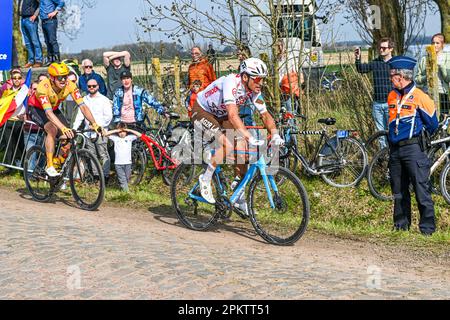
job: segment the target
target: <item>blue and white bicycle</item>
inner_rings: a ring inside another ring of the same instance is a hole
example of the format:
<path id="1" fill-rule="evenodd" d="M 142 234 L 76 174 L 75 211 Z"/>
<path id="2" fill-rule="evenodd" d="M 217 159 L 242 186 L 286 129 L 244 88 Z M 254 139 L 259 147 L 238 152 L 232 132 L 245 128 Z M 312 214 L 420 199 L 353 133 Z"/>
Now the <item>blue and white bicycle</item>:
<path id="1" fill-rule="evenodd" d="M 177 168 L 172 181 L 171 190 L 172 203 L 179 219 L 187 228 L 200 231 L 208 230 L 219 218 L 229 218 L 233 212 L 245 219 L 249 218 L 257 233 L 267 242 L 278 245 L 290 245 L 300 239 L 306 230 L 309 221 L 310 207 L 307 193 L 299 178 L 286 168 L 275 166 L 269 166 L 264 155 L 260 156 L 254 151 L 235 151 L 235 153 L 241 153 L 258 158 L 258 160 L 249 165 L 247 172 L 235 189 L 231 190 L 229 183 L 233 174 L 233 165 L 226 165 L 218 166 L 214 174 L 212 185 L 216 203 L 211 205 L 201 196 L 197 177 L 204 172 L 207 164 L 182 164 Z M 237 208 L 236 204 L 242 193 L 246 192 L 248 208 L 247 213 Z M 191 172 L 195 172 L 194 179 Z M 278 182 L 283 180 L 282 185 Z"/>

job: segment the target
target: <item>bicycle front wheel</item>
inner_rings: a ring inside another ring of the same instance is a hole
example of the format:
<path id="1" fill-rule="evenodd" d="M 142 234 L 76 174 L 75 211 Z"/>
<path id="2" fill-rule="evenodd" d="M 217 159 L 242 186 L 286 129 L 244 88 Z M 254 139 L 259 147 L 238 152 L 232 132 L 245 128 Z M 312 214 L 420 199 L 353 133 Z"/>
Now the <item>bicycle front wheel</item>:
<path id="1" fill-rule="evenodd" d="M 251 221 L 257 233 L 265 240 L 270 243 L 278 245 L 289 245 L 294 243 L 300 239 L 306 230 L 309 221 L 310 211 L 310 206 L 306 190 L 300 180 L 291 171 L 281 167 L 271 176 L 266 176 L 270 179 L 277 181 L 283 180 L 283 184 L 277 184 L 278 192 L 276 192 L 271 188 L 270 192 L 273 198 L 274 206 L 273 208 L 268 197 L 268 193 L 261 174 L 256 175 L 253 179 L 250 185 L 248 199 Z"/>
<path id="2" fill-rule="evenodd" d="M 145 149 L 137 148 L 133 148 L 132 151 L 132 168 L 130 180 L 130 184 L 135 186 L 140 184 L 144 176 L 146 165 Z"/>
<path id="3" fill-rule="evenodd" d="M 51 198 L 52 194 L 52 189 L 51 184 L 47 175 L 45 171 L 47 159 L 43 148 L 39 146 L 32 146 L 26 153 L 24 161 L 24 169 L 23 173 L 26 186 L 31 195 L 34 200 L 42 202 L 47 202 Z"/>
<path id="4" fill-rule="evenodd" d="M 105 187 L 105 183 L 101 165 L 97 159 L 86 149 L 77 150 L 77 154 L 72 155 L 71 163 L 69 165 L 69 177 L 72 194 L 76 202 L 81 209 L 91 211 L 98 209 L 104 199 Z"/>
<path id="5" fill-rule="evenodd" d="M 376 199 L 383 201 L 392 201 L 393 199 L 392 191 L 390 183 L 389 158 L 389 148 L 384 148 L 377 153 L 373 158 L 369 166 L 367 174 L 367 178 L 370 192 Z"/>
<path id="6" fill-rule="evenodd" d="M 321 174 L 322 179 L 331 186 L 342 188 L 356 186 L 363 178 L 366 172 L 367 166 L 368 165 L 367 154 L 362 144 L 351 136 L 343 139 L 339 139 L 336 148 L 336 153 L 333 153 L 323 158 L 323 169 L 324 173 Z"/>
<path id="7" fill-rule="evenodd" d="M 216 205 L 204 202 L 200 194 L 199 181 L 199 175 L 204 172 L 204 166 L 197 164 L 181 164 L 176 170 L 171 185 L 171 194 L 172 204 L 181 223 L 188 228 L 193 230 L 202 231 L 206 230 L 217 221 L 220 213 L 219 206 L 219 193 L 217 190 L 217 182 L 214 176 L 212 185 L 215 195 Z"/>

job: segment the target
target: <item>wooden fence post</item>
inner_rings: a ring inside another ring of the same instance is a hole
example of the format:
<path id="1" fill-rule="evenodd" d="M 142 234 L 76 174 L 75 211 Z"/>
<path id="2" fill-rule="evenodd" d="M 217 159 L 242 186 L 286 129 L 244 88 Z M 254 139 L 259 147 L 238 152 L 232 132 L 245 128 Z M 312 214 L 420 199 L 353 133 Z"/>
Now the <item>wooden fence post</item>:
<path id="1" fill-rule="evenodd" d="M 157 90 L 157 99 L 161 101 L 163 97 L 163 90 L 161 72 L 161 68 L 160 59 L 158 58 L 152 58 L 152 62 L 153 76 L 154 74 Z"/>

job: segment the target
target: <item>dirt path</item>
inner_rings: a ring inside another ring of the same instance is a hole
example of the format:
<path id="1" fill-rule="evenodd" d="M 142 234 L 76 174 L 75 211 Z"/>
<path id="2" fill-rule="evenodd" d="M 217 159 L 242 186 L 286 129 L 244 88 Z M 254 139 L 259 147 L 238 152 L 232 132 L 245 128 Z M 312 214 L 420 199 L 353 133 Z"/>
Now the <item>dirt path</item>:
<path id="1" fill-rule="evenodd" d="M 323 299 L 381 298 L 386 299 L 450 299 L 450 253 L 444 251 L 439 254 L 396 246 L 341 239 L 312 232 L 308 232 L 294 247 L 277 247 L 266 244 L 253 231 L 250 222 L 245 221 L 234 226 L 221 225 L 211 232 L 193 232 L 180 226 L 169 208 L 153 208 L 151 212 L 104 206 L 99 212 L 92 213 L 81 211 L 61 202 L 42 204 L 34 202 L 16 192 L 0 189 L 0 298 L 51 299 L 84 299 L 88 298 L 111 299 L 298 299 L 306 298 Z"/>

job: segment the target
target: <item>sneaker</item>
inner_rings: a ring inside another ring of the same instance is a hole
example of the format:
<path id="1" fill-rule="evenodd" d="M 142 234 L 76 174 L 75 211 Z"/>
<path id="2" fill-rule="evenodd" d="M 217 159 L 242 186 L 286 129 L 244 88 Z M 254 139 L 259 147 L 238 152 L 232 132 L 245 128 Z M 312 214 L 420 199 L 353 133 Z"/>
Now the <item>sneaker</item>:
<path id="1" fill-rule="evenodd" d="M 64 181 L 60 188 L 61 191 L 67 190 L 67 185 L 65 181 Z"/>
<path id="2" fill-rule="evenodd" d="M 38 68 L 43 67 L 43 63 L 41 62 L 37 62 L 33 64 L 32 67 L 33 68 Z"/>
<path id="3" fill-rule="evenodd" d="M 29 68 L 33 66 L 33 63 L 31 62 L 29 62 L 22 67 L 24 68 Z"/>
<path id="4" fill-rule="evenodd" d="M 243 212 L 246 217 L 249 217 L 248 207 L 246 199 L 245 192 L 242 192 L 242 193 L 239 197 L 234 205 L 234 207 L 238 209 Z"/>
<path id="5" fill-rule="evenodd" d="M 60 173 L 52 166 L 53 167 L 49 167 L 45 169 L 46 172 L 49 177 L 56 177 L 60 175 Z"/>
<path id="6" fill-rule="evenodd" d="M 212 191 L 211 182 L 205 182 L 203 179 L 203 174 L 199 176 L 200 191 L 202 196 L 208 203 L 215 204 L 215 200 Z"/>

